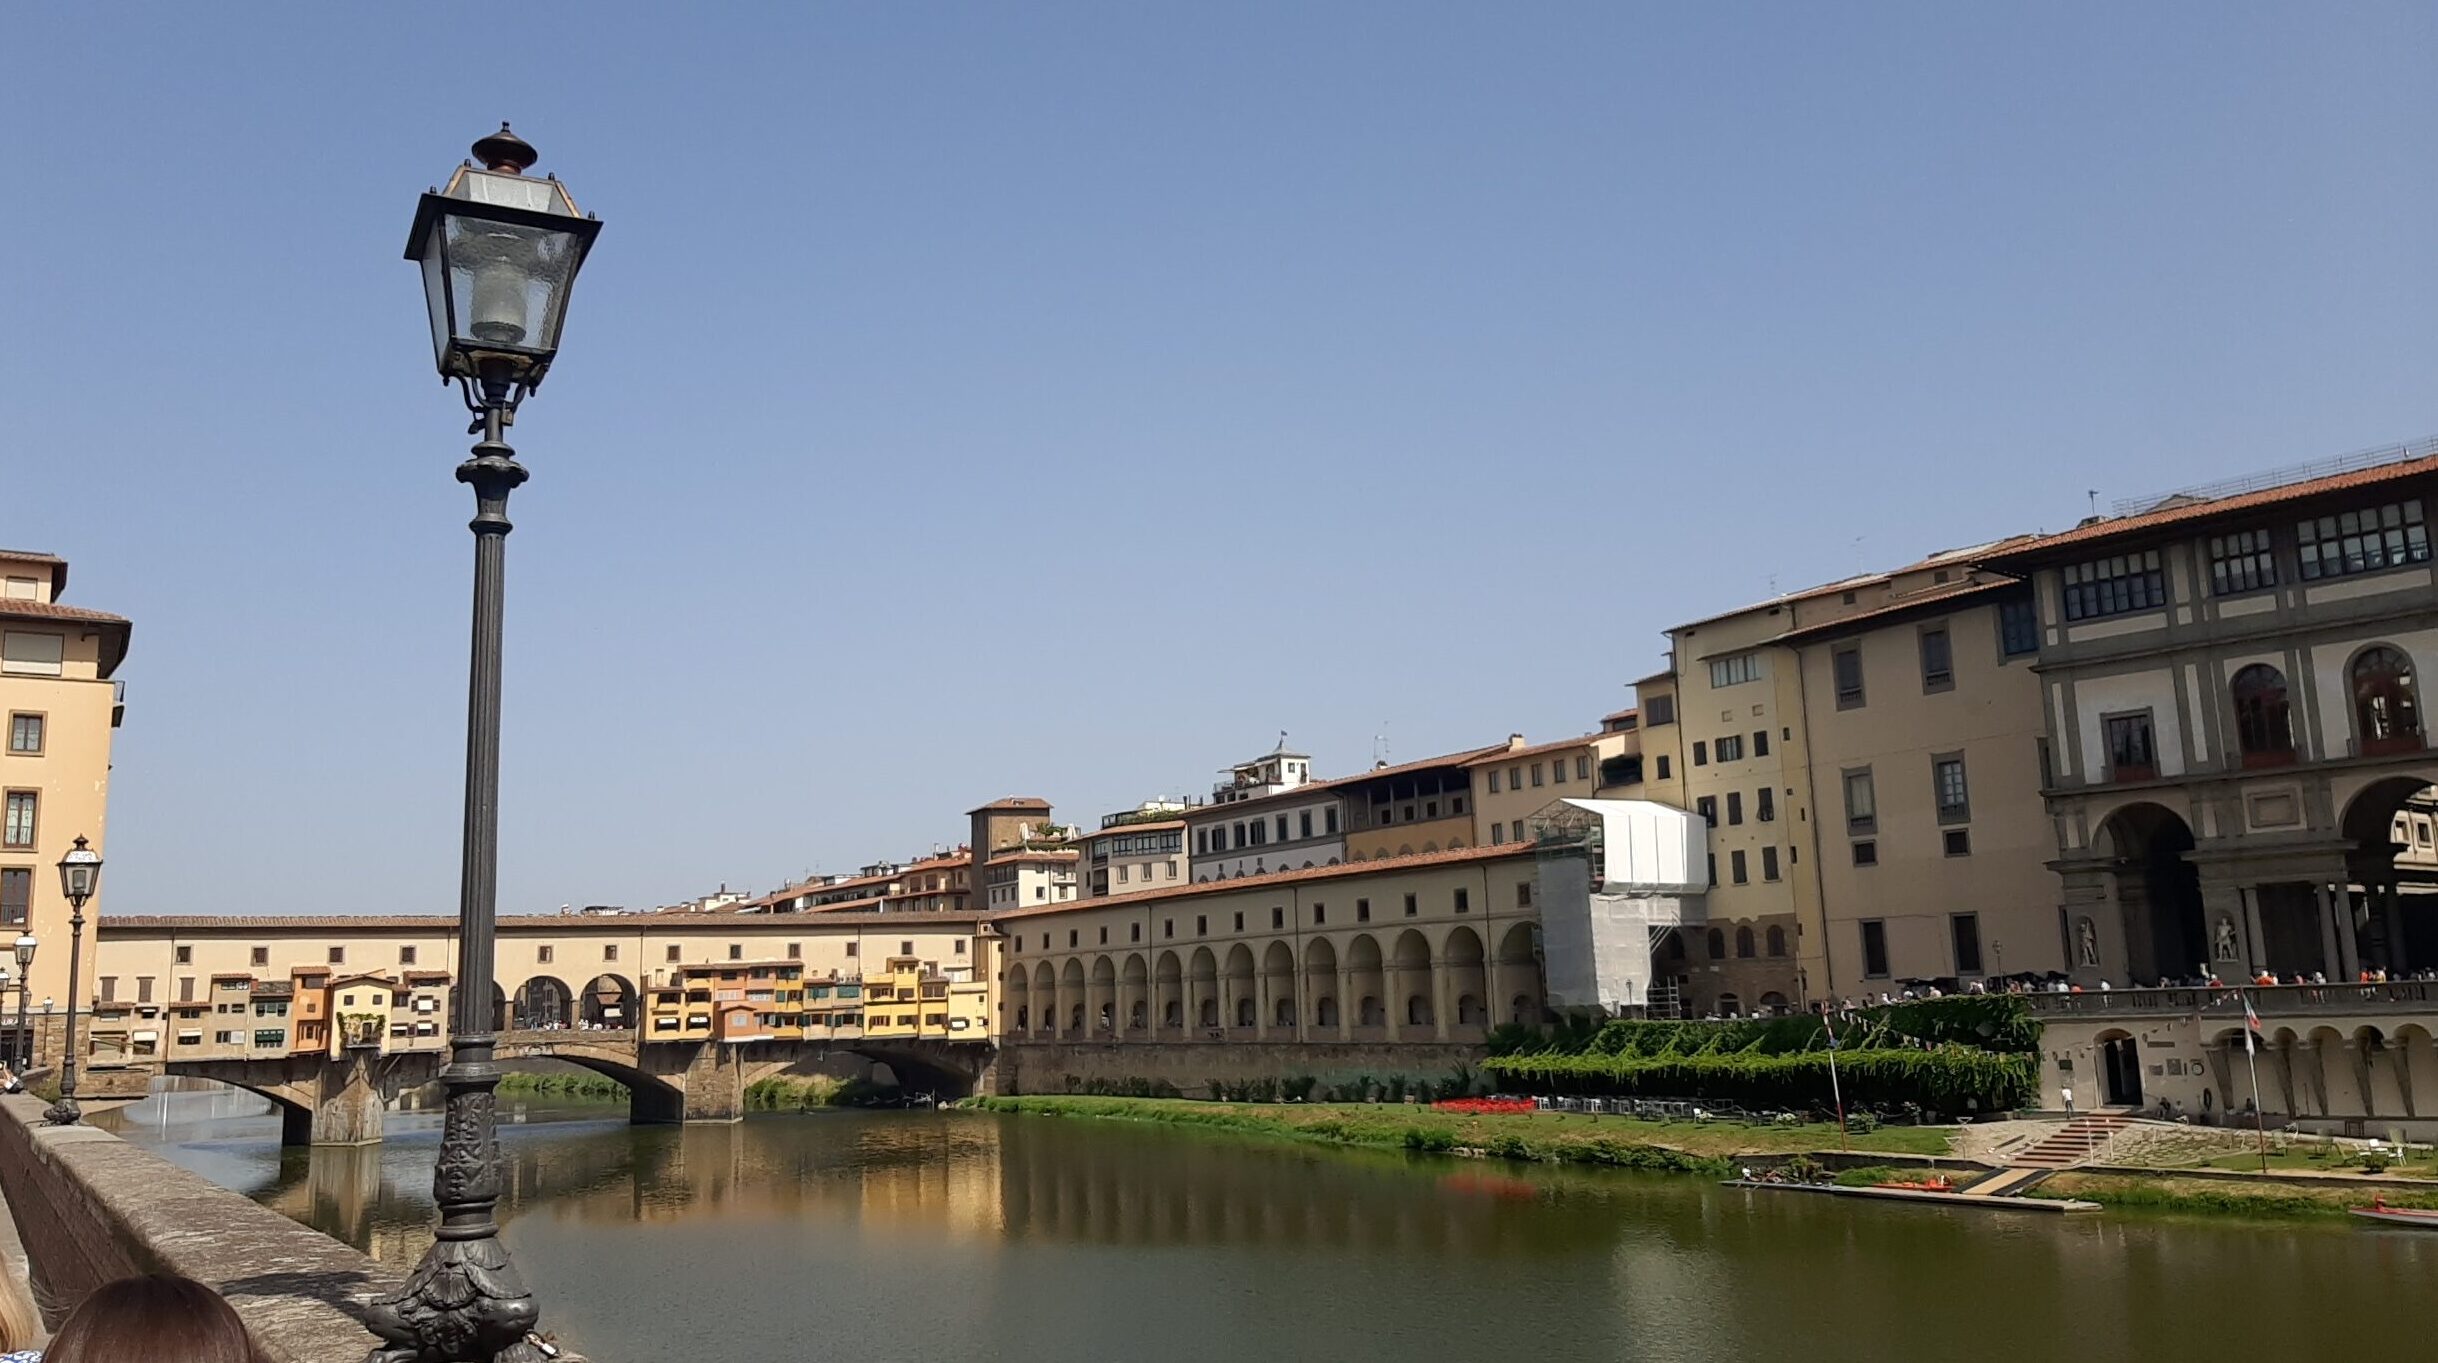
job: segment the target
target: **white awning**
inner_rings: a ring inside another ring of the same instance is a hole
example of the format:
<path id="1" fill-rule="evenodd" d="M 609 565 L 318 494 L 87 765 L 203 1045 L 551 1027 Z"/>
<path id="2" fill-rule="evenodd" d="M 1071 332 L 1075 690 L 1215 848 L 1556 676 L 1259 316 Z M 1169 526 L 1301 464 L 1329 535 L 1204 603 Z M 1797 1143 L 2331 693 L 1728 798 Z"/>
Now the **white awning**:
<path id="1" fill-rule="evenodd" d="M 158 1037 L 157 1030 L 136 1030 L 132 1035 L 133 1040 L 139 1042 L 157 1041 Z"/>

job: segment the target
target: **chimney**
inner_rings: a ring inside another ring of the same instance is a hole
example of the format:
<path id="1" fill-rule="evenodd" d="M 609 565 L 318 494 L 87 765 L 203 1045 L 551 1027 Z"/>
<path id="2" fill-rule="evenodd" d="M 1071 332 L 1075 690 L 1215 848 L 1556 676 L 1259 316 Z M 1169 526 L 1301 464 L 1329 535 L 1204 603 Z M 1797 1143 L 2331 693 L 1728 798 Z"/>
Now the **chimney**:
<path id="1" fill-rule="evenodd" d="M 1522 733 L 1510 733 L 1507 743 L 1508 751 L 1515 751 L 1520 750 L 1526 746 L 1525 737 Z"/>

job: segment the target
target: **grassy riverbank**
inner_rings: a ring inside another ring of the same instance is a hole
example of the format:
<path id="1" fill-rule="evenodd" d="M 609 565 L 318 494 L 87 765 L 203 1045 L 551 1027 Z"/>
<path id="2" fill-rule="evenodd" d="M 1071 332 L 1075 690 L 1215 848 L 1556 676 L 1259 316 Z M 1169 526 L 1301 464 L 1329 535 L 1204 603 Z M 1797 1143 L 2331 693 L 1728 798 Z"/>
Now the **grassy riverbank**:
<path id="1" fill-rule="evenodd" d="M 2111 1210 L 2142 1210 L 2176 1214 L 2287 1219 L 2344 1217 L 2350 1208 L 2367 1205 L 2375 1194 L 2394 1207 L 2438 1210 L 2438 1181 L 2366 1179 L 2357 1182 L 2310 1184 L 2271 1181 L 2180 1177 L 2172 1173 L 2135 1175 L 2068 1171 L 2046 1180 L 2024 1196 L 2044 1199 L 2081 1198 Z"/>
<path id="2" fill-rule="evenodd" d="M 1047 1096 L 979 1098 L 972 1105 L 985 1110 L 1033 1115 L 1156 1122 L 1339 1145 L 1426 1151 L 1478 1150 L 1493 1157 L 1719 1175 L 1729 1174 L 1735 1158 L 1835 1149 L 1839 1138 L 1833 1124 L 1772 1125 L 1725 1122 L 1665 1122 L 1556 1113 L 1475 1116 L 1440 1113 L 1424 1107 L 1386 1104 L 1233 1104 L 1183 1100 Z M 1853 1148 L 1894 1154 L 1945 1155 L 1951 1146 L 1949 1128 L 1888 1128 L 1853 1136 Z"/>

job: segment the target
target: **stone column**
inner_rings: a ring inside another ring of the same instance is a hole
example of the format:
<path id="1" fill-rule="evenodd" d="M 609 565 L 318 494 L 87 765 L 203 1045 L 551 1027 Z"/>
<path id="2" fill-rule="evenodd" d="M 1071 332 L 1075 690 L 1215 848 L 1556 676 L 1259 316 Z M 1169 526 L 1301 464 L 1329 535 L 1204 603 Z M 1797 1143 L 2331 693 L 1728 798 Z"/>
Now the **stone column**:
<path id="1" fill-rule="evenodd" d="M 2346 978 L 2339 952 L 2334 898 L 2328 883 L 2317 883 L 2314 887 L 2319 914 L 2323 968 L 2332 980 Z"/>
<path id="2" fill-rule="evenodd" d="M 1256 1006 L 1254 1011 L 1255 1037 L 1257 1041 L 1269 1041 L 1272 1024 L 1272 1000 L 1270 975 L 1265 968 L 1257 965 L 1253 989 Z"/>
<path id="3" fill-rule="evenodd" d="M 2236 1048 L 2224 1042 L 2210 1042 L 2203 1045 L 2221 1110 L 2231 1112 L 2239 1109 L 2240 1105 L 2236 1098 L 2231 1070 L 2231 1052 Z"/>
<path id="4" fill-rule="evenodd" d="M 1453 1008 L 1451 1000 L 1453 965 L 1443 957 L 1432 963 L 1433 1039 L 1442 1042 L 1449 1040 Z"/>
<path id="5" fill-rule="evenodd" d="M 2238 891 L 2244 915 L 2244 926 L 2249 953 L 2250 972 L 2255 976 L 2261 971 L 2269 968 L 2268 951 L 2261 915 L 2257 886 L 2243 886 Z"/>
<path id="6" fill-rule="evenodd" d="M 2374 1078 L 2369 1051 L 2359 1039 L 2349 1038 L 2342 1043 L 2348 1065 L 2356 1080 L 2364 1117 L 2377 1117 L 2375 1097 Z"/>
<path id="7" fill-rule="evenodd" d="M 2418 1116 L 2409 1060 L 2411 1045 L 2409 1035 L 2401 1033 L 2392 1039 L 2386 1050 L 2407 1118 L 2415 1120 Z"/>
<path id="8" fill-rule="evenodd" d="M 1337 1029 L 1339 1042 L 1351 1042 L 1352 1030 L 1358 1019 L 1357 1009 L 1359 1001 L 1355 997 L 1352 971 L 1341 967 L 1336 977 L 1336 994 L 1338 1017 Z"/>
<path id="9" fill-rule="evenodd" d="M 2382 963 L 2394 979 L 2411 968 L 2405 943 L 2400 884 L 2391 881 L 2377 887 L 2377 910 L 2380 914 L 2386 946 L 2385 958 Z"/>
<path id="10" fill-rule="evenodd" d="M 2342 971 L 2342 979 L 2349 982 L 2357 979 L 2361 970 L 2361 959 L 2351 891 L 2348 885 L 2340 882 L 2330 886 L 2330 903 L 2335 913 L 2338 953 Z"/>
<path id="11" fill-rule="evenodd" d="M 2296 1042 L 2293 1047 L 2293 1064 L 2302 1069 L 2309 1095 L 2316 1103 L 2321 1117 L 2332 1116 L 2328 1092 L 2326 1069 L 2328 1059 L 2321 1045 L 2316 1041 L 2305 1039 Z"/>

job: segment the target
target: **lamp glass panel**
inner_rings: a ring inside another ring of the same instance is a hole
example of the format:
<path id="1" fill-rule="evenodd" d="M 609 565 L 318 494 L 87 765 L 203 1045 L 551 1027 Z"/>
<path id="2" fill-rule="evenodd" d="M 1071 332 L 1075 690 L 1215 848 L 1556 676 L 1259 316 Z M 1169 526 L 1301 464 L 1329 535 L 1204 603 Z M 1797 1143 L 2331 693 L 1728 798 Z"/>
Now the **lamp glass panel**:
<path id="1" fill-rule="evenodd" d="M 581 254 L 574 233 L 453 214 L 442 219 L 454 314 L 451 320 L 456 341 L 478 347 L 505 347 L 548 354 L 556 349 L 561 304 Z"/>

